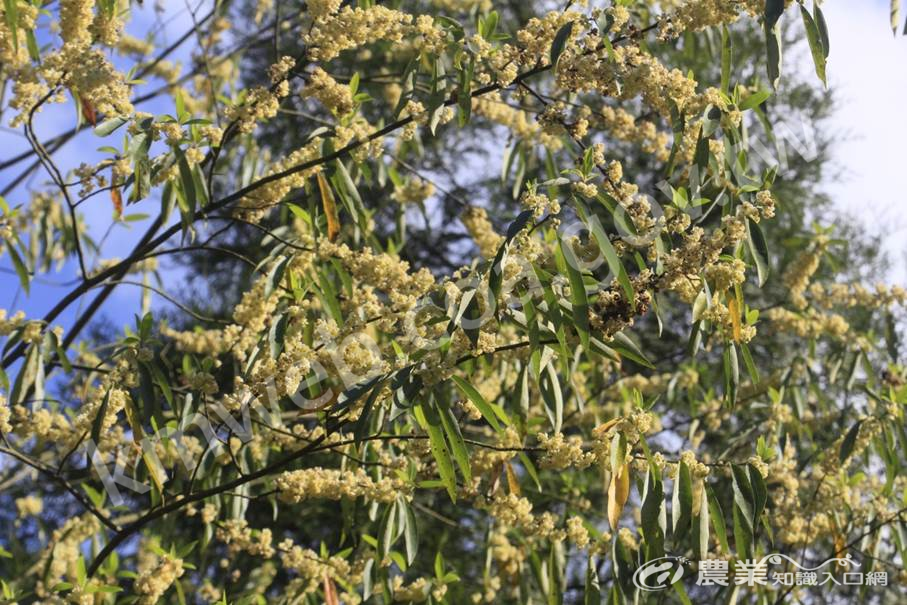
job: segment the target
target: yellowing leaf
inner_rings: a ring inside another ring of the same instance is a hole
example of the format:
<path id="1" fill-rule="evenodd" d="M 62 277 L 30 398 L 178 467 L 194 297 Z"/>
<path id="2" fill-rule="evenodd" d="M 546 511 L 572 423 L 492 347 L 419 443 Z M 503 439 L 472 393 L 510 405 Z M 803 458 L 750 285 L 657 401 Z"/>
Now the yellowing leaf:
<path id="1" fill-rule="evenodd" d="M 337 593 L 336 587 L 333 581 L 326 571 L 324 574 L 324 595 L 325 605 L 340 605 L 340 602 Z"/>
<path id="2" fill-rule="evenodd" d="M 597 427 L 594 431 L 597 434 L 604 434 L 619 422 L 623 418 L 619 417 L 610 420 Z"/>
<path id="3" fill-rule="evenodd" d="M 608 491 L 608 519 L 613 531 L 617 530 L 620 517 L 624 506 L 628 497 L 630 484 L 629 477 L 629 467 L 625 463 L 617 472 L 612 474 L 611 482 Z"/>
<path id="4" fill-rule="evenodd" d="M 517 476 L 510 463 L 508 461 L 504 466 L 505 468 L 509 491 L 513 494 L 518 496 L 521 495 L 521 491 Z"/>
<path id="5" fill-rule="evenodd" d="M 336 204 L 330 186 L 321 172 L 316 175 L 323 207 L 327 221 L 328 240 L 332 242 L 335 241 L 340 231 L 340 224 Z"/>
<path id="6" fill-rule="evenodd" d="M 113 205 L 116 219 L 122 217 L 123 207 L 123 202 L 121 193 L 118 187 L 113 187 L 110 191 L 111 200 Z"/>
<path id="7" fill-rule="evenodd" d="M 728 296 L 728 308 L 733 327 L 733 337 L 736 342 L 741 342 L 742 338 L 742 334 L 740 312 L 736 298 L 732 296 Z"/>

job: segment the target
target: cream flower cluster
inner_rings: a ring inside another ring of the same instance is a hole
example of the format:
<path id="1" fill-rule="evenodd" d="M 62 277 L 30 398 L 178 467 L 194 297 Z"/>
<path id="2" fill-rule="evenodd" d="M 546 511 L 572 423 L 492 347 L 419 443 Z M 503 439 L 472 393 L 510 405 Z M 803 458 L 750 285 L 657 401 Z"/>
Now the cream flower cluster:
<path id="1" fill-rule="evenodd" d="M 408 179 L 400 186 L 395 186 L 393 197 L 400 205 L 420 204 L 429 198 L 434 194 L 435 188 L 434 184 L 428 181 L 418 177 L 413 177 Z"/>
<path id="2" fill-rule="evenodd" d="M 317 2 L 314 14 L 316 18 L 311 30 L 302 36 L 308 48 L 310 57 L 315 60 L 329 61 L 345 50 L 357 48 L 369 43 L 381 40 L 400 42 L 414 19 L 411 15 L 379 5 L 363 8 L 344 7 L 339 13 L 333 14 L 336 2 Z"/>
<path id="3" fill-rule="evenodd" d="M 473 239 L 477 244 L 482 255 L 487 258 L 494 258 L 498 249 L 503 241 L 503 237 L 495 231 L 488 217 L 487 212 L 483 207 L 471 206 L 461 213 L 460 219 Z"/>
<path id="4" fill-rule="evenodd" d="M 307 85 L 303 89 L 300 95 L 304 98 L 313 98 L 319 101 L 322 105 L 333 113 L 342 116 L 351 112 L 353 108 L 353 99 L 349 86 L 340 84 L 320 67 L 316 67 L 309 76 Z"/>
<path id="5" fill-rule="evenodd" d="M 183 563 L 181 559 L 167 555 L 163 557 L 156 567 L 139 575 L 134 584 L 135 591 L 142 597 L 137 601 L 143 605 L 151 605 L 156 604 L 173 583 L 184 574 Z"/>
<path id="6" fill-rule="evenodd" d="M 557 433 L 552 437 L 540 432 L 537 436 L 540 445 L 545 451 L 540 461 L 540 467 L 561 470 L 574 466 L 581 469 L 592 465 L 596 459 L 594 455 L 583 451 L 581 437 L 577 435 L 566 437 L 561 433 Z"/>
<path id="7" fill-rule="evenodd" d="M 316 467 L 307 469 L 286 472 L 278 476 L 275 483 L 283 500 L 294 503 L 298 503 L 310 499 L 321 499 L 334 500 L 363 498 L 368 501 L 383 502 L 392 502 L 401 494 L 407 494 L 409 489 L 404 480 L 385 477 L 375 481 L 361 468 L 346 472 L 339 470 Z"/>
<path id="8" fill-rule="evenodd" d="M 245 519 L 229 519 L 219 526 L 215 533 L 217 539 L 228 545 L 229 552 L 234 555 L 240 552 L 246 552 L 251 555 L 269 558 L 275 554 L 275 550 L 272 544 L 272 532 L 268 527 L 260 530 L 252 530 Z"/>

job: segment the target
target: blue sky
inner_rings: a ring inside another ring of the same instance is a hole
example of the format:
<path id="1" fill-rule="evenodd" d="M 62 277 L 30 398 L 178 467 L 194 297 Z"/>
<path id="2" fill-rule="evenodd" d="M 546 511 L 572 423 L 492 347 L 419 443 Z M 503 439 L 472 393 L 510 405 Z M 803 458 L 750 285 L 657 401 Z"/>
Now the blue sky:
<path id="1" fill-rule="evenodd" d="M 884 234 L 886 250 L 895 262 L 889 279 L 901 283 L 907 282 L 904 241 L 907 223 L 902 215 L 904 182 L 907 171 L 899 150 L 907 136 L 907 121 L 896 116 L 907 98 L 907 78 L 901 77 L 902 66 L 907 64 L 907 37 L 893 37 L 888 26 L 888 3 L 884 0 L 828 0 L 824 6 L 831 34 L 832 48 L 828 66 L 829 81 L 840 106 L 830 126 L 848 140 L 836 146 L 832 155 L 840 178 L 824 185 L 836 204 L 869 232 Z M 0 308 L 25 310 L 29 317 L 41 317 L 68 288 L 35 283 L 30 297 L 17 292 L 15 276 L 0 272 Z M 128 30 L 139 38 L 151 27 L 164 27 L 166 43 L 174 41 L 191 24 L 183 2 L 168 2 L 165 14 L 155 15 L 152 2 L 146 2 L 143 9 L 134 4 L 134 18 Z M 96 149 L 103 144 L 120 145 L 116 135 L 102 141 L 86 131 L 55 154 L 58 164 L 65 169 L 102 158 Z M 130 286 L 120 286 L 105 306 L 104 314 L 121 326 L 132 322 L 132 314 L 140 301 L 140 289 Z M 44 139 L 74 125 L 73 107 L 69 105 L 47 107 L 37 118 L 37 131 Z M 99 195 L 81 207 L 94 238 L 100 239 L 111 224 L 112 210 L 108 195 Z M 125 256 L 144 231 L 147 221 L 135 224 L 130 230 L 118 226 L 108 237 L 104 249 L 105 258 Z M 0 132 L 4 157 L 28 148 L 20 131 L 13 132 L 4 126 Z M 163 97 L 140 108 L 145 111 L 174 113 L 170 99 Z M 785 68 L 813 70 L 806 52 L 791 56 Z M 127 213 L 156 213 L 157 200 L 148 200 L 127 208 Z M 75 263 L 70 263 L 58 274 L 48 278 L 65 283 L 77 277 Z M 57 321 L 66 327 L 71 323 L 80 306 L 74 305 Z M 191 40 L 173 57 L 188 64 L 187 53 L 195 40 Z M 41 172 L 24 185 L 39 188 L 46 175 Z M 0 184 L 13 177 L 13 170 L 0 174 Z M 15 193 L 6 199 L 15 206 L 23 198 Z M 9 267 L 8 259 L 0 257 L 0 266 Z M 787 18 L 796 16 L 792 10 Z"/>

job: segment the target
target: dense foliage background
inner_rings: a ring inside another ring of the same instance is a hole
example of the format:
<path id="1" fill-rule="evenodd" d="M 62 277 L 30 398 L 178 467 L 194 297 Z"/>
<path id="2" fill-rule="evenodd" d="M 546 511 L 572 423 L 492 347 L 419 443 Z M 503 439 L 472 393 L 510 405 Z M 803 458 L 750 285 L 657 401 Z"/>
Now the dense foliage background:
<path id="1" fill-rule="evenodd" d="M 1 587 L 13 602 L 574 603 L 671 602 L 899 602 L 905 586 L 904 376 L 899 344 L 907 292 L 879 282 L 887 269 L 876 239 L 839 218 L 818 188 L 838 169 L 828 161 L 833 96 L 822 86 L 835 32 L 826 32 L 820 4 L 774 1 L 493 2 L 489 0 L 221 2 L 186 8 L 186 34 L 175 41 L 128 35 L 129 2 L 66 0 L 46 5 L 10 0 L 0 10 L 0 69 L 6 82 L 2 118 L 28 137 L 30 151 L 5 160 L 0 223 L 7 283 L 26 293 L 47 274 L 76 267 L 77 279 L 44 317 L 0 311 L 4 371 L 0 376 Z M 836 583 L 816 587 L 745 582 L 740 564 L 777 554 L 771 572 L 852 556 L 862 574 L 886 573 L 887 586 Z M 110 204 L 116 228 L 133 225 L 134 249 L 125 259 L 109 259 L 80 214 L 84 204 Z M 663 591 L 640 591 L 633 574 L 664 556 L 690 558 L 684 579 Z M 113 289 L 136 286 L 146 292 L 125 334 L 106 318 Z M 104 160 L 63 167 L 53 154 L 73 136 L 95 137 Z M 34 134 L 43 107 L 67 103 L 78 120 L 47 141 Z M 728 586 L 700 586 L 695 577 L 708 559 L 728 562 Z M 789 51 L 809 54 L 817 72 L 808 76 L 781 64 Z M 171 55 L 188 45 L 193 60 L 180 71 Z M 144 114 L 142 102 L 163 100 L 167 109 Z"/>

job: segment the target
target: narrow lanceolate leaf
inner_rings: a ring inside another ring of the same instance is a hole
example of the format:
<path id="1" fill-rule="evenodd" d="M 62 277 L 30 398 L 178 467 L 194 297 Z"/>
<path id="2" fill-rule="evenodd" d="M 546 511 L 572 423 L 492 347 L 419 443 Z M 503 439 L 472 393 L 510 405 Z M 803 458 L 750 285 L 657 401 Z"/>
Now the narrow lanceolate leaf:
<path id="1" fill-rule="evenodd" d="M 608 265 L 611 275 L 617 278 L 631 306 L 635 308 L 635 292 L 627 274 L 613 245 L 597 217 L 592 216 L 587 223 Z"/>
<path id="2" fill-rule="evenodd" d="M 720 545 L 724 554 L 729 554 L 730 550 L 723 510 L 711 486 L 706 484 L 703 489 L 707 492 L 709 515 Z"/>
<path id="3" fill-rule="evenodd" d="M 766 0 L 765 5 L 764 19 L 766 28 L 771 29 L 775 27 L 784 11 L 785 0 Z"/>
<path id="4" fill-rule="evenodd" d="M 573 26 L 572 20 L 561 27 L 556 34 L 553 40 L 550 53 L 550 62 L 552 65 L 557 63 L 557 60 L 564 50 L 567 42 L 572 32 Z"/>
<path id="5" fill-rule="evenodd" d="M 416 555 L 418 551 L 418 528 L 415 516 L 410 505 L 402 496 L 398 496 L 398 504 L 402 507 L 405 514 L 404 535 L 404 540 L 407 557 L 407 563 L 411 565 L 415 560 Z"/>
<path id="6" fill-rule="evenodd" d="M 114 210 L 114 215 L 117 219 L 121 218 L 123 210 L 123 202 L 121 193 L 119 187 L 112 187 L 110 191 L 111 200 Z"/>
<path id="7" fill-rule="evenodd" d="M 413 408 L 416 418 L 420 425 L 428 434 L 430 442 L 430 448 L 437 465 L 440 477 L 452 501 L 456 503 L 456 493 L 457 489 L 455 472 L 450 452 L 446 443 L 440 419 L 436 411 L 430 406 L 425 406 L 417 403 Z"/>
<path id="8" fill-rule="evenodd" d="M 453 456 L 462 475 L 467 483 L 471 482 L 472 478 L 468 452 L 459 426 L 452 412 L 449 407 L 439 402 L 438 407 L 438 413 L 448 442 Z"/>
<path id="9" fill-rule="evenodd" d="M 740 311 L 736 297 L 730 295 L 727 300 L 728 311 L 732 324 L 732 332 L 734 341 L 738 343 L 742 341 L 742 329 Z"/>
<path id="10" fill-rule="evenodd" d="M 743 515 L 743 518 L 751 532 L 755 525 L 755 520 L 754 493 L 748 475 L 744 467 L 737 465 L 732 465 L 734 501 L 736 505 L 740 510 Z"/>
<path id="11" fill-rule="evenodd" d="M 642 496 L 642 505 L 640 513 L 641 527 L 647 546 L 646 553 L 648 560 L 664 556 L 664 539 L 666 528 L 666 520 L 663 485 L 657 468 L 650 464 L 645 483 L 645 487 Z"/>
<path id="12" fill-rule="evenodd" d="M 264 291 L 265 298 L 269 297 L 279 286 L 282 280 L 291 257 L 284 257 L 272 268 L 268 275 Z"/>
<path id="13" fill-rule="evenodd" d="M 839 462 L 843 463 L 849 458 L 852 453 L 855 446 L 860 427 L 863 421 L 859 420 L 850 428 L 842 441 L 839 451 Z"/>
<path id="14" fill-rule="evenodd" d="M 340 231 L 340 225 L 338 212 L 335 200 L 329 184 L 323 174 L 320 171 L 316 176 L 320 194 L 323 210 L 325 214 L 327 222 L 327 233 L 329 241 L 335 241 Z"/>
<path id="15" fill-rule="evenodd" d="M 26 294 L 29 294 L 30 284 L 30 273 L 18 252 L 10 241 L 6 241 L 6 247 L 21 285 Z"/>
<path id="16" fill-rule="evenodd" d="M 782 43 L 780 27 L 776 25 L 773 29 L 766 28 L 765 32 L 768 80 L 776 91 L 779 85 L 782 66 Z"/>
<path id="17" fill-rule="evenodd" d="M 587 569 L 585 585 L 584 605 L 600 605 L 601 600 L 600 585 L 598 576 L 596 559 L 594 555 L 590 555 L 587 565 Z"/>
<path id="18" fill-rule="evenodd" d="M 900 23 L 900 16 L 901 0 L 891 0 L 890 7 L 890 22 L 892 30 L 895 36 Z"/>
<path id="19" fill-rule="evenodd" d="M 704 480 L 701 485 L 700 493 L 699 510 L 696 527 L 697 531 L 697 539 L 696 543 L 699 560 L 704 560 L 708 558 L 709 532 L 709 517 L 710 517 L 708 496 Z"/>
<path id="20" fill-rule="evenodd" d="M 830 55 L 830 41 L 827 23 L 821 8 L 818 3 L 814 3 L 814 19 L 817 25 L 818 30 L 824 53 L 826 58 Z"/>
<path id="21" fill-rule="evenodd" d="M 12 40 L 14 51 L 18 52 L 18 13 L 17 0 L 4 0 L 5 21 Z"/>
<path id="22" fill-rule="evenodd" d="M 573 321 L 584 348 L 588 349 L 590 342 L 589 307 L 585 286 L 579 267 L 580 263 L 571 246 L 561 241 L 559 245 L 565 261 L 571 292 L 571 300 Z"/>
<path id="23" fill-rule="evenodd" d="M 728 28 L 725 25 L 722 29 L 722 43 L 721 66 L 721 90 L 727 93 L 729 89 L 732 57 L 732 45 L 730 35 Z"/>
<path id="24" fill-rule="evenodd" d="M 479 410 L 488 423 L 499 433 L 503 430 L 491 406 L 475 388 L 460 377 L 455 376 L 451 379 Z"/>
<path id="25" fill-rule="evenodd" d="M 109 405 L 110 395 L 110 390 L 108 389 L 104 396 L 100 407 L 92 424 L 91 435 L 91 439 L 94 444 L 99 444 L 101 439 L 101 431 L 105 429 L 103 426 Z"/>
<path id="26" fill-rule="evenodd" d="M 747 242 L 749 251 L 757 270 L 758 283 L 759 287 L 763 286 L 768 278 L 770 270 L 767 242 L 761 229 L 757 223 L 751 221 L 747 221 Z"/>
<path id="27" fill-rule="evenodd" d="M 323 583 L 324 599 L 325 605 L 340 605 L 340 603 L 335 584 L 333 580 L 326 570 L 323 575 Z"/>
<path id="28" fill-rule="evenodd" d="M 622 511 L 627 500 L 629 493 L 630 480 L 629 479 L 629 466 L 625 463 L 616 473 L 612 473 L 611 480 L 608 491 L 608 509 L 607 511 L 609 523 L 613 531 L 617 530 Z"/>
<path id="29" fill-rule="evenodd" d="M 686 463 L 680 462 L 677 476 L 675 478 L 672 502 L 672 527 L 674 544 L 678 546 L 687 534 L 691 524 L 693 504 L 692 482 L 689 468 Z"/>
<path id="30" fill-rule="evenodd" d="M 509 492 L 517 496 L 521 495 L 521 490 L 518 478 L 512 466 L 509 462 L 505 462 L 504 466 Z"/>
<path id="31" fill-rule="evenodd" d="M 735 345 L 731 342 L 728 342 L 724 353 L 725 394 L 728 405 L 732 406 L 736 403 L 739 384 L 739 367 L 737 354 Z"/>
<path id="32" fill-rule="evenodd" d="M 826 54 L 822 45 L 822 41 L 818 26 L 809 11 L 801 4 L 800 9 L 811 53 L 814 63 L 816 74 L 827 88 L 826 71 Z"/>

